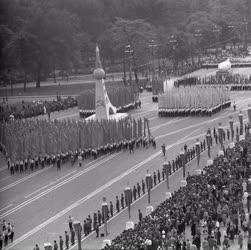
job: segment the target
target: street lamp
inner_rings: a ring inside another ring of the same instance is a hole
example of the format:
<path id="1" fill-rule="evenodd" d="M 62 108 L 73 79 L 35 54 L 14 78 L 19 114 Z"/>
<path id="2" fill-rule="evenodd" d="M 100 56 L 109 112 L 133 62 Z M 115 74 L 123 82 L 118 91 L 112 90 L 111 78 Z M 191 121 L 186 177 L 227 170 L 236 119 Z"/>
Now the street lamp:
<path id="1" fill-rule="evenodd" d="M 182 151 L 181 150 L 180 155 L 181 166 L 183 170 L 183 177 L 185 180 L 186 170 L 186 165 L 184 159 L 185 153 L 186 152 Z"/>
<path id="2" fill-rule="evenodd" d="M 177 44 L 177 41 L 174 35 L 171 35 L 170 39 L 169 40 L 170 45 L 171 44 L 173 55 L 173 62 L 175 59 L 175 52 Z M 174 65 L 173 66 L 173 71 L 174 69 Z M 172 63 L 174 64 L 174 62 Z"/>
<path id="3" fill-rule="evenodd" d="M 166 175 L 166 180 L 167 190 L 169 190 L 169 174 L 171 169 L 169 168 L 171 167 L 170 164 L 169 165 L 167 161 L 165 161 L 163 165 L 164 170 Z"/>
<path id="4" fill-rule="evenodd" d="M 240 112 L 238 116 L 240 124 L 240 135 L 243 135 L 243 115 L 241 111 Z"/>
<path id="5" fill-rule="evenodd" d="M 230 40 L 235 27 L 231 22 L 227 27 L 229 31 L 230 35 Z M 232 47 L 231 45 L 231 49 L 232 51 Z M 233 42 L 233 41 L 232 40 L 232 42 Z"/>
<path id="6" fill-rule="evenodd" d="M 80 221 L 74 221 L 73 223 L 74 231 L 76 232 L 78 241 L 78 250 L 82 250 L 81 247 L 81 225 Z"/>
<path id="7" fill-rule="evenodd" d="M 108 217 L 107 219 L 108 215 L 108 205 L 106 201 L 106 199 L 107 198 L 103 197 L 102 208 L 102 213 L 104 217 L 104 223 L 105 233 L 106 237 L 108 234 L 107 221 Z"/>
<path id="8" fill-rule="evenodd" d="M 129 77 L 130 85 L 132 85 L 132 75 L 131 60 L 131 56 L 133 52 L 131 45 L 130 44 L 126 46 L 125 54 L 126 53 L 130 54 L 129 55 L 129 75 L 130 73 Z"/>
<path id="9" fill-rule="evenodd" d="M 247 51 L 247 41 L 248 27 L 248 22 L 246 18 L 245 17 L 242 23 L 242 24 L 244 28 L 243 29 L 244 33 L 244 37 L 242 38 L 244 38 L 243 43 L 244 41 L 243 46 L 245 51 Z"/>
<path id="10" fill-rule="evenodd" d="M 251 104 L 248 104 L 248 111 L 247 109 L 248 117 L 248 123 L 251 129 Z"/>
<path id="11" fill-rule="evenodd" d="M 157 46 L 157 43 L 156 45 L 154 40 L 150 40 L 150 44 L 148 45 L 151 51 L 151 55 L 152 67 L 152 82 L 153 82 L 155 74 L 155 70 L 154 55 L 154 48 L 158 47 Z"/>
<path id="12" fill-rule="evenodd" d="M 234 135 L 233 123 L 234 123 L 232 116 L 228 117 L 230 118 L 229 122 L 231 134 L 232 141 L 233 141 Z"/>
<path id="13" fill-rule="evenodd" d="M 196 139 L 195 148 L 195 150 L 197 158 L 197 166 L 199 166 L 200 158 L 200 144 L 199 139 Z"/>
<path id="14" fill-rule="evenodd" d="M 211 157 L 210 153 L 212 153 L 210 151 L 212 139 L 210 130 L 209 128 L 206 135 L 206 139 L 208 150 L 208 157 L 210 158 Z"/>
<path id="15" fill-rule="evenodd" d="M 148 204 L 152 203 L 151 202 L 151 196 L 150 198 L 151 193 L 152 183 L 152 179 L 151 174 L 148 173 L 148 169 L 147 171 L 146 178 L 146 182 L 148 194 Z"/>
<path id="16" fill-rule="evenodd" d="M 221 29 L 220 31 L 220 27 L 219 29 L 215 24 L 213 27 L 213 30 L 212 30 L 215 35 L 216 43 L 216 57 L 218 57 L 218 52 L 219 44 L 218 46 L 219 40 L 219 36 Z"/>
<path id="17" fill-rule="evenodd" d="M 196 29 L 198 30 L 195 30 L 195 34 L 194 35 L 197 41 L 196 42 L 198 47 L 199 45 L 198 50 L 198 56 L 199 64 L 201 60 L 200 59 L 200 51 L 201 53 L 200 48 L 201 42 L 202 34 L 200 29 Z"/>
<path id="18" fill-rule="evenodd" d="M 124 190 L 126 203 L 128 207 L 128 211 L 129 219 L 129 221 L 131 217 L 130 210 L 130 206 L 132 202 L 132 190 L 128 185 Z"/>
<path id="19" fill-rule="evenodd" d="M 223 130 L 222 125 L 223 124 L 219 123 L 218 132 L 219 136 L 219 140 L 221 147 L 222 149 L 223 147 Z"/>

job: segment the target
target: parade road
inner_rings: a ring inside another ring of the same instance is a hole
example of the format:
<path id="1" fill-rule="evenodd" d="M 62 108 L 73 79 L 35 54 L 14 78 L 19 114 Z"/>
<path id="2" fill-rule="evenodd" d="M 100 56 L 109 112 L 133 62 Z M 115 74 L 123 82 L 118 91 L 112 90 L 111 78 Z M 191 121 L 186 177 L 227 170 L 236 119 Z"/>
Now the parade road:
<path id="1" fill-rule="evenodd" d="M 50 167 L 27 174 L 18 174 L 11 176 L 3 160 L 1 160 L 0 173 L 0 218 L 14 223 L 15 234 L 13 243 L 5 249 L 26 250 L 32 249 L 36 243 L 41 246 L 47 241 L 52 243 L 54 239 L 58 240 L 60 235 L 64 236 L 64 231 L 68 229 L 68 219 L 69 215 L 83 223 L 84 219 L 101 208 L 102 197 L 106 197 L 108 202 L 112 201 L 115 208 L 115 197 L 120 195 L 127 185 L 134 186 L 144 178 L 148 169 L 150 173 L 162 168 L 164 159 L 161 153 L 161 145 L 165 143 L 167 150 L 167 160 L 173 160 L 186 143 L 189 147 L 194 145 L 197 138 L 204 138 L 207 128 L 217 128 L 220 121 L 224 127 L 229 127 L 229 115 L 233 116 L 235 124 L 239 124 L 238 119 L 239 110 L 243 111 L 244 119 L 247 119 L 246 111 L 251 99 L 250 92 L 231 92 L 231 98 L 237 105 L 236 113 L 231 107 L 211 117 L 197 117 L 159 118 L 157 114 L 157 104 L 151 102 L 151 94 L 145 93 L 141 95 L 142 108 L 129 113 L 134 117 L 148 117 L 150 122 L 151 131 L 157 142 L 157 150 L 151 147 L 147 149 L 143 148 L 136 149 L 131 155 L 128 151 L 107 155 L 94 160 L 86 161 L 81 168 L 76 164 L 72 167 L 69 163 L 62 167 L 61 171 L 57 171 L 56 167 Z M 52 118 L 63 119 L 72 118 L 77 119 L 77 110 L 75 109 L 70 112 L 60 112 L 56 115 L 52 114 Z M 127 217 L 124 212 L 118 215 L 125 222 L 116 225 L 116 232 L 111 232 L 113 236 L 119 234 L 125 227 Z M 88 240 L 88 249 L 96 249 L 97 243 L 95 237 L 90 236 Z M 133 218 L 137 217 L 137 201 L 133 212 Z M 174 184 L 178 175 L 174 174 L 171 178 Z M 146 206 L 147 202 L 144 197 L 140 202 Z"/>

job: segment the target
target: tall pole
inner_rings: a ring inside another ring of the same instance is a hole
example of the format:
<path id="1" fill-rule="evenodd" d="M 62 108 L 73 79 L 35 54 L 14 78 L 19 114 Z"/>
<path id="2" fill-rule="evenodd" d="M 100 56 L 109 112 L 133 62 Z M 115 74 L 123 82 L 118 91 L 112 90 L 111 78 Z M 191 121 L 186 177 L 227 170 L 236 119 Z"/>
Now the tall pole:
<path id="1" fill-rule="evenodd" d="M 147 173 L 149 172 L 147 170 L 146 178 L 146 182 L 148 194 L 148 204 L 152 203 L 151 202 L 151 193 L 152 183 L 152 179 L 151 174 Z"/>
<path id="2" fill-rule="evenodd" d="M 133 52 L 133 51 L 130 44 L 126 46 L 125 54 L 126 53 L 130 54 L 129 55 L 129 77 L 130 85 L 132 85 L 132 76 L 131 61 L 131 56 Z"/>
<path id="3" fill-rule="evenodd" d="M 230 115 L 229 126 L 230 124 L 231 138 L 233 142 L 234 134 L 233 123 L 234 123 L 233 119 Z"/>
<path id="4" fill-rule="evenodd" d="M 246 17 L 243 22 L 243 48 L 245 51 L 246 53 L 247 49 L 247 43 L 248 29 L 248 22 L 247 17 Z"/>
<path id="5" fill-rule="evenodd" d="M 74 221 L 73 224 L 74 229 L 76 234 L 77 234 L 78 246 L 78 250 L 82 250 L 81 245 L 81 225 L 80 221 Z"/>
<path id="6" fill-rule="evenodd" d="M 126 56 L 125 55 L 125 51 L 123 51 L 123 78 L 124 86 L 127 86 L 126 81 L 126 67 L 125 62 Z"/>
<path id="7" fill-rule="evenodd" d="M 126 203 L 128 207 L 128 211 L 129 221 L 131 218 L 131 212 L 130 214 L 131 206 L 130 208 L 132 201 L 132 190 L 129 186 L 125 188 L 125 191 L 124 189 Z"/>
<path id="8" fill-rule="evenodd" d="M 173 55 L 173 72 L 175 69 L 175 53 L 177 42 L 177 40 L 176 40 L 174 35 L 172 35 L 169 41 L 170 45 L 171 44 Z"/>
<path id="9" fill-rule="evenodd" d="M 107 198 L 103 197 L 102 208 L 102 213 L 104 217 L 104 224 L 105 234 L 107 237 L 108 233 L 107 219 L 108 211 L 108 205 L 106 201 L 106 199 Z"/>
<path id="10" fill-rule="evenodd" d="M 196 30 L 195 32 L 195 36 L 197 40 L 196 43 L 197 43 L 198 51 L 198 61 L 200 64 L 201 60 L 200 56 L 201 50 L 200 45 L 201 47 L 201 41 L 202 35 L 200 30 Z"/>

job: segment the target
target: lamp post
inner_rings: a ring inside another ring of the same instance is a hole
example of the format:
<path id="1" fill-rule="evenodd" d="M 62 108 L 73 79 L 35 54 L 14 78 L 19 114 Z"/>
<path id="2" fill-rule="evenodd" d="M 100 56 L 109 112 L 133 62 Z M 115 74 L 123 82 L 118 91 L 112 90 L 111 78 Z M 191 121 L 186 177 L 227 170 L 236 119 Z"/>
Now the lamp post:
<path id="1" fill-rule="evenodd" d="M 215 36 L 216 42 L 216 58 L 218 58 L 218 54 L 219 44 L 218 46 L 219 40 L 219 35 L 221 30 L 215 25 L 213 26 L 213 30 L 212 30 Z"/>
<path id="2" fill-rule="evenodd" d="M 169 42 L 172 48 L 173 56 L 173 71 L 175 67 L 174 63 L 175 65 L 175 54 L 177 43 L 177 41 L 174 35 L 172 35 L 169 40 Z"/>
<path id="3" fill-rule="evenodd" d="M 199 139 L 196 139 L 195 148 L 195 150 L 197 158 L 197 166 L 199 166 L 200 158 L 200 144 Z"/>
<path id="4" fill-rule="evenodd" d="M 211 151 L 210 153 L 212 139 L 210 131 L 210 129 L 209 129 L 206 135 L 206 139 L 208 150 L 208 156 L 210 159 L 211 155 Z"/>
<path id="5" fill-rule="evenodd" d="M 247 112 L 248 114 L 248 121 L 250 128 L 251 126 L 251 103 L 250 105 L 249 103 Z"/>
<path id="6" fill-rule="evenodd" d="M 246 18 L 245 17 L 242 23 L 243 27 L 243 34 L 244 32 L 243 37 L 243 47 L 246 52 L 247 50 L 247 42 L 248 28 L 248 22 Z"/>
<path id="7" fill-rule="evenodd" d="M 78 243 L 78 250 L 82 250 L 81 245 L 81 225 L 80 221 L 74 221 L 73 224 L 74 230 L 77 235 Z"/>
<path id="8" fill-rule="evenodd" d="M 219 123 L 218 131 L 219 137 L 219 141 L 221 146 L 221 150 L 223 147 L 223 130 L 222 125 L 223 124 Z"/>
<path id="9" fill-rule="evenodd" d="M 132 84 L 132 73 L 131 60 L 131 56 L 133 52 L 133 51 L 130 44 L 126 46 L 125 54 L 126 53 L 130 54 L 129 55 L 129 80 L 131 86 Z"/>
<path id="10" fill-rule="evenodd" d="M 170 166 L 166 160 L 163 165 L 165 172 L 166 176 L 166 180 L 167 190 L 169 190 L 169 180 Z"/>
<path id="11" fill-rule="evenodd" d="M 200 55 L 201 50 L 200 52 L 201 39 L 202 37 L 201 31 L 202 30 L 198 29 L 196 31 L 195 29 L 195 34 L 194 35 L 197 41 L 196 41 L 198 49 L 198 58 L 199 64 L 201 62 Z"/>
<path id="12" fill-rule="evenodd" d="M 243 135 L 243 115 L 241 111 L 240 112 L 238 116 L 240 124 L 240 135 Z"/>
<path id="13" fill-rule="evenodd" d="M 234 25 L 230 23 L 227 27 L 229 31 L 230 35 L 229 33 L 230 37 L 231 39 L 232 34 L 230 34 L 234 32 Z M 232 51 L 232 47 L 231 45 L 231 49 Z M 232 41 L 233 43 L 233 38 Z"/>
<path id="14" fill-rule="evenodd" d="M 102 208 L 102 213 L 104 217 L 104 224 L 105 234 L 107 237 L 108 233 L 107 221 L 108 213 L 108 205 L 106 201 L 106 199 L 107 198 L 103 197 Z"/>
<path id="15" fill-rule="evenodd" d="M 124 190 L 125 198 L 128 209 L 129 220 L 131 219 L 130 208 L 132 201 L 132 190 L 128 185 Z"/>
<path id="16" fill-rule="evenodd" d="M 148 173 L 148 169 L 147 171 L 146 178 L 146 183 L 148 194 L 148 202 L 149 206 L 151 202 L 151 193 L 152 183 L 152 179 L 151 174 Z"/>
<path id="17" fill-rule="evenodd" d="M 233 142 L 234 134 L 233 124 L 234 122 L 232 116 L 230 116 L 229 124 L 230 126 L 231 136 Z"/>
<path id="18" fill-rule="evenodd" d="M 186 170 L 186 166 L 184 158 L 185 154 L 185 153 L 186 152 L 182 151 L 181 150 L 180 155 L 181 166 L 183 170 L 183 177 L 185 180 Z"/>
<path id="19" fill-rule="evenodd" d="M 155 76 L 155 70 L 154 55 L 154 48 L 158 47 L 157 46 L 157 43 L 156 45 L 154 40 L 150 40 L 150 42 L 148 46 L 149 46 L 151 53 L 152 69 L 152 83 L 153 83 Z"/>

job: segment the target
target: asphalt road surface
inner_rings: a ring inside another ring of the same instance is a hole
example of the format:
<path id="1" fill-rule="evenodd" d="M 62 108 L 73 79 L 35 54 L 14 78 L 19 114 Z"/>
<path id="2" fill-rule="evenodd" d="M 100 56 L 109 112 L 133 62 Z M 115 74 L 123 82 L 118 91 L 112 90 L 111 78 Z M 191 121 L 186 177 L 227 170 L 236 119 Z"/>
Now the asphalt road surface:
<path id="1" fill-rule="evenodd" d="M 33 249 L 36 242 L 42 247 L 44 242 L 53 242 L 54 238 L 58 241 L 60 235 L 64 235 L 64 231 L 68 229 L 68 218 L 70 214 L 82 223 L 86 217 L 101 208 L 102 197 L 106 197 L 108 201 L 112 200 L 115 208 L 115 196 L 121 194 L 125 186 L 130 185 L 131 187 L 144 178 L 147 170 L 151 173 L 161 167 L 164 160 L 161 154 L 161 146 L 164 142 L 167 147 L 167 160 L 173 160 L 185 143 L 189 146 L 193 146 L 197 138 L 204 138 L 207 128 L 217 127 L 219 122 L 224 126 L 229 127 L 229 115 L 233 116 L 235 124 L 239 124 L 238 119 L 239 109 L 243 111 L 244 119 L 247 119 L 247 108 L 251 100 L 250 92 L 232 92 L 231 95 L 237 106 L 237 112 L 234 112 L 232 107 L 211 117 L 161 118 L 157 117 L 157 104 L 151 102 L 151 94 L 145 93 L 141 96 L 142 108 L 130 113 L 133 117 L 149 117 L 151 130 L 157 141 L 157 150 L 152 148 L 135 150 L 134 155 L 126 151 L 105 156 L 96 160 L 85 162 L 81 169 L 77 166 L 64 165 L 61 171 L 57 171 L 53 166 L 27 174 L 10 176 L 5 162 L 1 159 L 0 172 L 0 220 L 5 219 L 14 223 L 15 227 L 15 241 L 5 249 L 26 250 Z M 125 211 L 109 222 L 110 237 L 117 235 L 125 228 L 125 223 L 128 219 Z M 83 243 L 83 249 L 99 249 L 102 242 L 91 235 Z M 71 118 L 78 119 L 77 109 L 52 114 L 52 118 L 63 119 Z M 133 218 L 136 222 L 138 207 L 144 208 L 148 203 L 145 197 L 133 204 L 132 213 Z M 159 187 L 153 192 L 153 205 L 156 206 L 164 197 L 164 187 Z M 178 174 L 173 174 L 171 182 L 175 185 L 180 182 Z M 41 119 L 47 119 L 45 115 Z M 154 197 L 156 191 L 156 200 Z"/>

